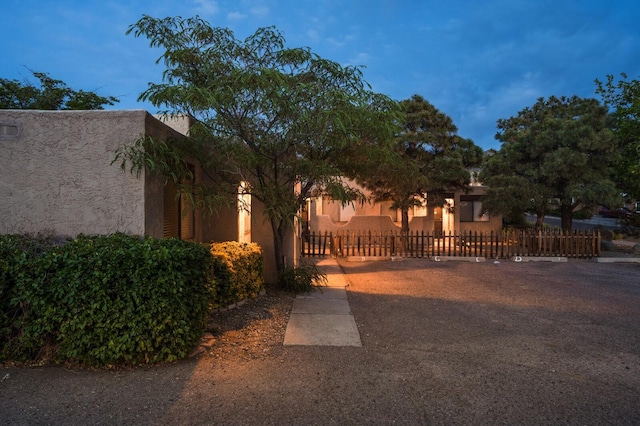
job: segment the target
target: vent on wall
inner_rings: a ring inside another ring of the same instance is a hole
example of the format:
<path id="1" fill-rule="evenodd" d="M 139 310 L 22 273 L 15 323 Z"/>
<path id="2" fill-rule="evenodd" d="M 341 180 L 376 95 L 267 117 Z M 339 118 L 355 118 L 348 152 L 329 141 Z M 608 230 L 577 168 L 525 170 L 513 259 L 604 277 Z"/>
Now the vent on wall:
<path id="1" fill-rule="evenodd" d="M 0 123 L 0 139 L 10 139 L 18 137 L 20 132 L 20 128 L 17 124 Z"/>

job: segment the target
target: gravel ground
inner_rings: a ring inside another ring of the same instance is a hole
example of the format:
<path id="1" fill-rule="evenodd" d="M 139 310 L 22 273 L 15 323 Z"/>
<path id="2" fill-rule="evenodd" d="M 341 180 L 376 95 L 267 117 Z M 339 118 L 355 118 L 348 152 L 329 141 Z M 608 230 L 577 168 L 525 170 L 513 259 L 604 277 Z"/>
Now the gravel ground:
<path id="1" fill-rule="evenodd" d="M 38 367 L 7 367 L 0 369 L 0 424 L 319 424 L 639 424 L 640 414 L 640 265 L 631 264 L 604 264 L 575 260 L 564 263 L 498 263 L 434 262 L 418 259 L 393 262 L 342 262 L 349 283 L 348 298 L 361 335 L 363 347 L 284 347 L 282 343 L 293 297 L 273 291 L 234 310 L 214 314 L 212 346 L 201 356 L 172 364 L 138 369 L 87 371 L 54 366 Z"/>

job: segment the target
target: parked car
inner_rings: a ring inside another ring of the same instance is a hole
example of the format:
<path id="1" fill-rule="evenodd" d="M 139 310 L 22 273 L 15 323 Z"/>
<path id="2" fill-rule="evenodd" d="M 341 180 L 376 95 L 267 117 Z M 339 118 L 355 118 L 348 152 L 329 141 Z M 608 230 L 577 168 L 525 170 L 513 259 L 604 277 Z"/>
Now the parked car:
<path id="1" fill-rule="evenodd" d="M 611 218 L 617 218 L 627 217 L 635 214 L 630 210 L 624 207 L 622 207 L 615 209 L 610 209 L 604 206 L 602 206 L 599 211 L 599 213 L 602 217 Z"/>

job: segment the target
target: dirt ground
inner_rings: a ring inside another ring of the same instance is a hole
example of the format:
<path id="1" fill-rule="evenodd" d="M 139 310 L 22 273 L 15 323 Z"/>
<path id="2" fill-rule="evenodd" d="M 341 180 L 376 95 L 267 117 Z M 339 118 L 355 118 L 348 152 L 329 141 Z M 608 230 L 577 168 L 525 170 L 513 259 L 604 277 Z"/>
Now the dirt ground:
<path id="1" fill-rule="evenodd" d="M 0 423 L 9 425 L 28 424 L 294 424 L 640 424 L 640 264 L 606 264 L 574 260 L 564 263 L 493 263 L 439 262 L 417 259 L 391 262 L 341 262 L 347 278 L 349 302 L 361 335 L 363 347 L 326 347 L 282 346 L 293 297 L 273 291 L 236 309 L 214 315 L 215 340 L 209 351 L 196 358 L 172 364 L 139 369 L 87 371 L 56 366 L 36 367 L 7 367 L 0 369 Z"/>

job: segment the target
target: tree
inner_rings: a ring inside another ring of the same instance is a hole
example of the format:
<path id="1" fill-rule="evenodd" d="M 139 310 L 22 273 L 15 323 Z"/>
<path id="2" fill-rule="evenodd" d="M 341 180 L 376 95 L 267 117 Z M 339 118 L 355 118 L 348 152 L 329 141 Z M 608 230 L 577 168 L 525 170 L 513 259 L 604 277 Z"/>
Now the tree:
<path id="1" fill-rule="evenodd" d="M 570 98 L 553 96 L 547 99 L 540 98 L 535 104 L 520 111 L 516 117 L 498 120 L 498 131 L 496 138 L 502 142 L 500 150 L 486 160 L 479 179 L 489 187 L 483 205 L 488 211 L 510 215 L 515 212 L 532 211 L 537 214 L 537 224 L 541 227 L 550 199 L 559 200 L 562 229 L 571 230 L 573 211 L 579 205 L 588 206 L 603 202 L 617 193 L 611 177 L 617 154 L 615 140 L 607 125 L 607 109 L 594 99 L 584 99 L 574 96 Z"/>
<path id="2" fill-rule="evenodd" d="M 114 97 L 102 97 L 93 92 L 81 90 L 77 91 L 70 88 L 63 82 L 52 78 L 46 73 L 31 71 L 33 75 L 38 81 L 37 85 L 26 79 L 22 82 L 17 80 L 0 79 L 0 109 L 28 109 L 51 110 L 102 110 L 104 105 L 113 105 L 120 101 Z"/>
<path id="3" fill-rule="evenodd" d="M 615 83 L 613 75 L 608 75 L 606 83 L 596 80 L 597 87 L 596 91 L 602 98 L 606 106 L 611 109 L 611 126 L 617 138 L 619 152 L 621 153 L 620 160 L 615 170 L 615 180 L 622 191 L 630 199 L 640 200 L 640 80 L 627 80 L 627 74 L 621 73 L 621 79 Z"/>
<path id="4" fill-rule="evenodd" d="M 140 98 L 165 109 L 166 114 L 187 114 L 196 120 L 188 139 L 182 144 L 154 146 L 140 144 L 126 155 L 137 167 L 153 165 L 156 169 L 178 181 L 190 174 L 181 158 L 191 157 L 197 160 L 215 184 L 193 188 L 201 205 L 210 207 L 220 200 L 221 195 L 235 193 L 240 182 L 245 183 L 246 190 L 264 205 L 266 218 L 270 223 L 274 239 L 275 262 L 279 273 L 284 271 L 283 245 L 285 236 L 314 188 L 323 188 L 335 198 L 347 202 L 355 192 L 341 182 L 340 177 L 352 174 L 356 168 L 353 160 L 366 152 L 391 141 L 397 104 L 387 97 L 370 91 L 358 67 L 345 67 L 315 55 L 307 48 L 286 48 L 284 36 L 273 27 L 261 28 L 243 41 L 237 40 L 231 30 L 211 26 L 199 17 L 184 19 L 178 17 L 161 19 L 145 16 L 129 28 L 129 33 L 148 38 L 152 47 L 160 47 L 165 51 L 158 60 L 166 65 L 163 84 L 151 83 Z"/>
<path id="5" fill-rule="evenodd" d="M 392 208 L 400 210 L 402 215 L 402 232 L 409 233 L 408 210 L 422 202 L 422 197 L 428 196 L 429 202 L 442 205 L 445 193 L 468 187 L 470 175 L 469 168 L 481 164 L 482 150 L 471 141 L 457 136 L 457 129 L 450 117 L 440 111 L 420 95 L 414 95 L 400 103 L 404 114 L 401 120 L 400 130 L 394 139 L 394 154 L 384 156 L 374 169 L 376 173 L 363 177 L 363 184 L 371 189 L 375 201 L 388 200 L 393 201 Z"/>

